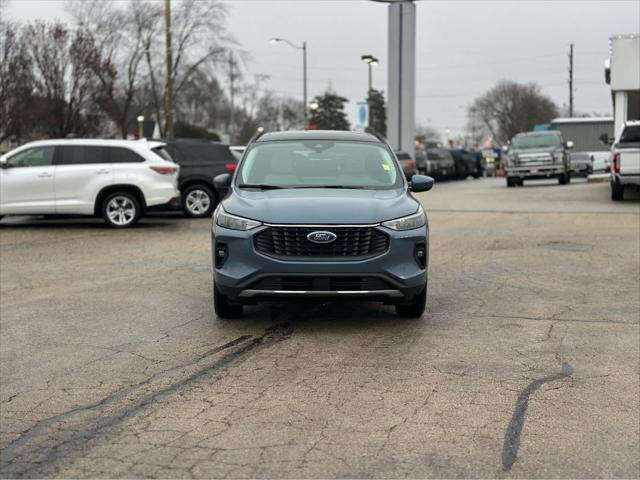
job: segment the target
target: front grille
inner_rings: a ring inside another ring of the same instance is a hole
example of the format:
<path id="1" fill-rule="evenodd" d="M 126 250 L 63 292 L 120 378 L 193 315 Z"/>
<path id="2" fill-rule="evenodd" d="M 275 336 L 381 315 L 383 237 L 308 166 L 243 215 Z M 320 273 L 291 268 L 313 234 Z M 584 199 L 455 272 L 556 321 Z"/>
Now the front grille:
<path id="1" fill-rule="evenodd" d="M 321 257 L 348 258 L 373 256 L 386 251 L 389 245 L 389 237 L 381 231 L 373 227 L 292 227 L 272 226 L 257 234 L 255 238 L 255 245 L 257 250 L 262 253 L 273 256 L 282 257 L 312 258 Z M 337 237 L 335 241 L 323 244 L 310 242 L 307 238 L 308 234 L 318 231 L 328 231 L 334 233 Z"/>
<path id="2" fill-rule="evenodd" d="M 545 165 L 554 163 L 553 158 L 549 156 L 538 156 L 536 157 L 520 157 L 518 163 L 523 166 L 536 165 Z"/>

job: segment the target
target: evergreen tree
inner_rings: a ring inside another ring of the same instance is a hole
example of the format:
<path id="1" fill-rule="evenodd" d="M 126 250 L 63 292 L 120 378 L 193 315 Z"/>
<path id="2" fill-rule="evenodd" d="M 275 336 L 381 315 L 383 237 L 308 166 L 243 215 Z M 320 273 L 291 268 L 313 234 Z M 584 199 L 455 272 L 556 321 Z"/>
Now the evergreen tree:
<path id="1" fill-rule="evenodd" d="M 386 137 L 386 106 L 383 92 L 378 90 L 372 89 L 369 93 L 367 100 L 369 105 L 369 129 L 378 133 Z"/>
<path id="2" fill-rule="evenodd" d="M 340 96 L 336 93 L 331 91 L 326 91 L 323 95 L 315 97 L 314 101 L 318 106 L 318 108 L 310 111 L 309 120 L 310 128 L 322 130 L 350 130 L 350 125 L 344 108 L 344 104 L 349 101 L 347 98 Z"/>

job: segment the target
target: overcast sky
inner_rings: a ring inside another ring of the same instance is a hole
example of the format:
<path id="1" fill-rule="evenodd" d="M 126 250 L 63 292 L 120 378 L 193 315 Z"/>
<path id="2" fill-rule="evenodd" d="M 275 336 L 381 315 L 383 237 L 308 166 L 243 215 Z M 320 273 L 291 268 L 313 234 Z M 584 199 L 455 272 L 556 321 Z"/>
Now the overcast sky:
<path id="1" fill-rule="evenodd" d="M 416 122 L 443 130 L 449 128 L 456 134 L 465 128 L 466 108 L 474 99 L 501 79 L 538 83 L 559 106 L 568 102 L 568 44 L 574 43 L 575 111 L 612 114 L 610 90 L 604 82 L 603 63 L 608 53 L 607 38 L 613 33 L 640 33 L 640 0 L 618 1 L 434 1 L 417 1 L 416 106 Z M 301 53 L 283 44 L 270 44 L 269 39 L 276 36 L 287 38 L 296 44 L 307 40 L 309 53 L 309 97 L 322 92 L 329 86 L 341 94 L 355 101 L 363 99 L 367 88 L 367 69 L 360 59 L 361 54 L 373 54 L 382 61 L 374 72 L 374 88 L 386 89 L 386 69 L 387 5 L 364 0 L 234 0 L 226 2 L 231 7 L 227 26 L 250 56 L 247 66 L 249 76 L 259 73 L 270 75 L 267 86 L 280 94 L 302 98 L 301 77 Z M 11 0 L 3 13 L 11 18 L 26 21 L 36 19 L 67 19 L 63 0 Z"/>

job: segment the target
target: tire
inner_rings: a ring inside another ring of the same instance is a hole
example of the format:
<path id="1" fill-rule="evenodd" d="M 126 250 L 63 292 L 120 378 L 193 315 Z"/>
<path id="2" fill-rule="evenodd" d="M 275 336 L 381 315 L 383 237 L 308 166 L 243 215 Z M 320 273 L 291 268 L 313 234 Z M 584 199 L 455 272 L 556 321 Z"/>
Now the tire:
<path id="1" fill-rule="evenodd" d="M 507 187 L 512 188 L 510 187 L 515 187 L 516 183 L 514 180 L 509 177 L 506 178 L 506 183 Z"/>
<path id="2" fill-rule="evenodd" d="M 242 317 L 243 311 L 243 305 L 238 305 L 230 304 L 227 297 L 223 294 L 214 286 L 213 290 L 214 304 L 214 310 L 218 318 L 225 319 L 229 319 L 238 318 Z"/>
<path id="3" fill-rule="evenodd" d="M 106 196 L 102 203 L 101 210 L 103 219 L 108 226 L 114 228 L 129 228 L 137 224 L 141 216 L 141 208 L 140 203 L 134 195 L 126 192 L 115 192 Z"/>
<path id="4" fill-rule="evenodd" d="M 423 314 L 426 308 L 427 290 L 427 286 L 425 285 L 424 289 L 412 299 L 411 303 L 405 304 L 396 305 L 396 312 L 398 316 L 406 318 L 420 318 Z"/>
<path id="5" fill-rule="evenodd" d="M 622 201 L 624 197 L 624 187 L 620 184 L 613 182 L 611 182 L 611 197 L 612 201 Z"/>
<path id="6" fill-rule="evenodd" d="M 182 204 L 186 216 L 193 218 L 199 218 L 210 217 L 216 204 L 216 197 L 210 188 L 202 184 L 198 184 L 194 185 L 191 185 L 182 192 Z"/>
<path id="7" fill-rule="evenodd" d="M 560 185 L 564 185 L 568 183 L 568 175 L 567 173 L 563 173 L 559 178 L 558 176 L 558 182 Z"/>

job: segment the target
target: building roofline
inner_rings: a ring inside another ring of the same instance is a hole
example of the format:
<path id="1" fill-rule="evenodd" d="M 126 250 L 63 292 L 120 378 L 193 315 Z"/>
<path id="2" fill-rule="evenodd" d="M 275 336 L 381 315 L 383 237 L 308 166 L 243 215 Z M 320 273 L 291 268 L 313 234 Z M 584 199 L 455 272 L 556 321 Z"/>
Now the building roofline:
<path id="1" fill-rule="evenodd" d="M 559 117 L 551 120 L 550 124 L 567 123 L 588 123 L 611 122 L 615 121 L 613 117 Z"/>

